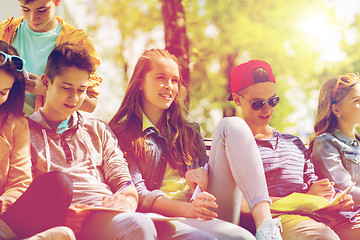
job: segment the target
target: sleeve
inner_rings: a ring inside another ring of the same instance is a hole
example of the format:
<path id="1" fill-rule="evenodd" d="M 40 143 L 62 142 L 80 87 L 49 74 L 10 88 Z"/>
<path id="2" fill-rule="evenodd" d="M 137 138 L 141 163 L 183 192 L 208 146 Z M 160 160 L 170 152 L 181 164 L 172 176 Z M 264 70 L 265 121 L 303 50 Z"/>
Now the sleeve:
<path id="1" fill-rule="evenodd" d="M 318 176 L 315 173 L 314 165 L 313 164 L 309 152 L 303 144 L 304 152 L 304 159 L 305 159 L 303 175 L 304 179 L 304 182 L 307 186 L 307 188 L 302 190 L 308 191 L 313 182 L 318 180 Z"/>
<path id="2" fill-rule="evenodd" d="M 323 177 L 327 178 L 331 181 L 335 182 L 337 187 L 341 189 L 344 189 L 353 184 L 352 178 L 349 172 L 345 168 L 342 163 L 341 154 L 336 146 L 337 144 L 325 135 L 321 135 L 316 138 L 314 142 L 312 154 L 312 159 L 313 159 L 316 171 Z M 360 204 L 360 187 L 354 186 L 349 192 L 352 196 L 355 204 Z"/>
<path id="3" fill-rule="evenodd" d="M 100 94 L 99 86 L 102 82 L 102 77 L 98 74 L 97 70 L 92 74 L 91 73 L 90 78 L 88 86 L 87 93 L 88 94 L 94 97 L 98 98 L 99 92 Z M 89 37 L 87 37 L 81 42 L 84 47 L 88 52 L 92 58 L 93 62 L 95 63 L 96 69 L 98 68 L 101 62 L 100 57 L 97 52 L 92 42 Z"/>
<path id="4" fill-rule="evenodd" d="M 16 119 L 13 130 L 13 147 L 10 154 L 10 163 L 9 170 L 7 178 L 7 182 L 5 186 L 3 195 L 0 198 L 2 202 L 2 211 L 6 211 L 7 207 L 16 201 L 28 187 L 32 181 L 31 169 L 30 152 L 30 147 L 29 130 L 28 125 L 26 119 Z"/>
<path id="5" fill-rule="evenodd" d="M 9 19 L 7 19 L 0 23 L 0 40 L 4 41 L 9 44 L 10 44 L 11 40 L 12 40 L 11 38 L 11 34 L 9 33 L 9 29 L 7 29 L 8 26 L 11 20 L 11 19 L 7 18 Z"/>
<path id="6" fill-rule="evenodd" d="M 129 165 L 130 172 L 132 177 L 132 181 L 133 181 L 138 192 L 139 197 L 139 201 L 138 210 L 142 212 L 147 212 L 151 211 L 154 202 L 159 196 L 167 197 L 166 193 L 158 189 L 152 190 L 153 191 L 148 190 L 147 186 L 146 185 L 141 172 L 138 165 L 134 159 L 129 156 L 127 156 L 127 160 Z"/>
<path id="7" fill-rule="evenodd" d="M 118 142 L 115 136 L 107 124 L 99 121 L 101 124 L 100 128 L 101 128 L 103 133 L 101 137 L 102 137 L 102 150 L 103 166 L 103 170 L 104 176 L 107 182 L 113 191 L 116 192 L 129 181 L 131 180 L 131 176 L 128 167 L 128 165 L 121 150 L 118 145 Z"/>

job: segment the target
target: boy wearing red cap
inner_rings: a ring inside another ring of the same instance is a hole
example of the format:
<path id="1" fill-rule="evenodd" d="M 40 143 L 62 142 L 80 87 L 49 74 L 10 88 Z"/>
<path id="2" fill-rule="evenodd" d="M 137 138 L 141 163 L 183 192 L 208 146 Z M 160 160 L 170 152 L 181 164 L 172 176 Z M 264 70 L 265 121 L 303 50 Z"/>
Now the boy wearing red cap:
<path id="1" fill-rule="evenodd" d="M 215 211 L 220 219 L 239 225 L 242 194 L 249 205 L 250 210 L 255 222 L 256 228 L 256 239 L 260 240 L 264 239 L 281 240 L 279 219 L 272 219 L 270 209 L 271 198 L 269 197 L 261 157 L 251 131 L 243 119 L 236 117 L 228 117 L 222 119 L 215 130 L 212 141 L 209 163 L 210 168 L 208 181 L 208 192 L 215 196 L 218 207 Z"/>
<path id="2" fill-rule="evenodd" d="M 258 146 L 263 163 L 269 194 L 273 201 L 278 200 L 294 192 L 304 193 L 321 196 L 331 200 L 335 193 L 333 186 L 335 184 L 326 179 L 319 180 L 314 172 L 314 168 L 307 150 L 301 140 L 295 136 L 279 132 L 269 125 L 276 106 L 279 102 L 280 98 L 276 95 L 275 84 L 275 80 L 270 65 L 264 61 L 256 60 L 252 60 L 236 67 L 232 72 L 231 81 L 232 93 L 228 99 L 233 101 L 241 108 L 242 112 L 243 118 L 250 128 Z M 285 239 L 340 239 L 358 239 L 359 233 L 359 229 L 354 229 L 354 224 L 344 221 L 337 212 L 340 210 L 351 209 L 354 203 L 350 195 L 346 195 L 339 204 L 324 213 L 327 219 L 332 220 L 328 223 L 317 221 L 307 216 L 293 215 L 281 215 L 281 221 L 283 229 L 282 236 Z"/>

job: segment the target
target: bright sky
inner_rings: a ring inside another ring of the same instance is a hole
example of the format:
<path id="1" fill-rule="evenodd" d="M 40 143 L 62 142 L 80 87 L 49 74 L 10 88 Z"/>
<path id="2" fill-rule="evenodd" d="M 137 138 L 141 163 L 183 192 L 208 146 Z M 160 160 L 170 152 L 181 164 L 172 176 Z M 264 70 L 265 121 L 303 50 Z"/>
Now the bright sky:
<path id="1" fill-rule="evenodd" d="M 339 43 L 344 33 L 347 43 L 354 43 L 357 35 L 356 29 L 349 28 L 349 24 L 354 20 L 355 14 L 360 13 L 360 5 L 358 0 L 335 0 L 333 1 L 328 1 L 325 6 L 333 7 L 336 15 L 334 23 L 330 23 L 328 19 L 327 14 L 323 8 L 311 9 L 308 13 L 304 13 L 299 22 L 299 27 L 308 35 L 307 39 L 315 49 L 322 52 L 322 56 L 320 60 L 334 62 L 341 62 L 347 55 L 339 48 Z"/>
<path id="2" fill-rule="evenodd" d="M 354 20 L 355 15 L 360 13 L 360 4 L 359 0 L 329 0 L 323 5 L 333 8 L 335 13 L 335 21 L 331 22 L 328 20 L 326 9 L 310 9 L 309 12 L 303 14 L 299 22 L 299 26 L 303 33 L 307 35 L 307 40 L 310 46 L 312 46 L 315 51 L 320 51 L 322 54 L 319 60 L 320 63 L 327 62 L 342 62 L 346 57 L 346 53 L 341 50 L 339 44 L 339 43 L 344 35 L 348 44 L 355 44 L 358 32 L 356 28 L 350 28 L 350 25 Z M 290 122 L 295 123 L 296 127 L 287 129 L 285 132 L 296 134 L 304 139 L 307 135 L 313 131 L 313 125 L 315 120 L 315 116 L 313 116 L 316 110 L 318 102 L 318 90 L 313 91 L 310 98 L 300 91 L 301 86 L 296 86 L 296 81 L 291 82 L 295 87 L 289 90 L 286 94 L 288 100 L 292 105 L 296 106 L 296 110 L 289 117 Z"/>

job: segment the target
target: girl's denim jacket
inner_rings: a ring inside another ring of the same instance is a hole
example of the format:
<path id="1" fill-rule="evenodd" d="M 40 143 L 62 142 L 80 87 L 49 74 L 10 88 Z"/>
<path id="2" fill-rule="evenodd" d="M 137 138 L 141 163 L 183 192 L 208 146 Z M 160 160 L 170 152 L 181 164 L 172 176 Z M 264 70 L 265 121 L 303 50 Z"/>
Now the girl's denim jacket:
<path id="1" fill-rule="evenodd" d="M 146 143 L 147 147 L 146 152 L 146 161 L 136 161 L 128 155 L 126 157 L 131 175 L 132 175 L 132 179 L 137 189 L 139 196 L 139 202 L 138 211 L 145 212 L 151 211 L 152 206 L 156 198 L 160 196 L 166 197 L 166 193 L 160 190 L 161 185 L 164 177 L 169 154 L 168 150 L 169 150 L 166 140 L 154 127 L 149 127 L 143 131 L 146 137 Z M 187 169 L 198 168 L 204 165 L 208 160 L 208 156 L 206 154 L 206 149 L 198 124 L 193 124 L 198 133 L 196 141 L 194 143 L 200 152 L 200 156 L 196 158 L 194 162 L 191 166 L 187 166 Z M 120 138 L 118 143 L 121 143 Z"/>
<path id="2" fill-rule="evenodd" d="M 356 184 L 349 192 L 352 196 L 355 204 L 360 204 L 360 149 L 359 142 L 360 136 L 356 135 L 357 140 L 353 140 L 344 134 L 338 129 L 334 129 L 329 132 L 320 135 L 315 139 L 312 152 L 312 159 L 314 163 L 316 174 L 321 178 L 327 178 L 331 181 L 335 182 L 335 187 L 339 188 L 343 190 L 355 182 Z"/>

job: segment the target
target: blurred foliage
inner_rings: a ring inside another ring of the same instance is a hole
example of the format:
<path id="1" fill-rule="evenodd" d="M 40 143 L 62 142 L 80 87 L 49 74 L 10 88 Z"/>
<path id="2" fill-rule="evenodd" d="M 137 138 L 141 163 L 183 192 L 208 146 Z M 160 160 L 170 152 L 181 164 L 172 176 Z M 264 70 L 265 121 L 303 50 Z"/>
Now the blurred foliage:
<path id="1" fill-rule="evenodd" d="M 360 67 L 360 49 L 355 45 L 350 45 L 342 40 L 341 47 L 349 55 L 344 62 L 332 64 L 319 61 L 321 51 L 313 47 L 310 39 L 298 25 L 301 18 L 314 9 L 322 8 L 330 22 L 335 22 L 334 10 L 324 5 L 325 0 L 189 0 L 182 0 L 185 9 L 187 33 L 190 41 L 190 64 L 191 74 L 190 97 L 190 116 L 199 123 L 205 136 L 210 137 L 215 125 L 210 123 L 212 118 L 216 111 L 221 113 L 233 110 L 235 105 L 227 101 L 229 85 L 229 75 L 233 67 L 251 59 L 260 59 L 269 62 L 272 67 L 277 83 L 277 93 L 281 97 L 281 101 L 272 120 L 272 126 L 281 131 L 295 123 L 290 122 L 288 116 L 293 113 L 297 106 L 290 103 L 295 94 L 287 94 L 291 89 L 293 93 L 303 92 L 307 98 L 313 97 L 314 89 L 319 89 L 322 82 L 331 76 L 346 72 L 353 72 Z M 128 60 L 123 53 L 138 38 L 150 33 L 163 24 L 161 13 L 161 0 L 97 0 L 98 15 L 109 15 L 117 20 L 122 39 L 121 43 L 110 54 L 124 70 L 125 74 L 124 78 L 125 82 L 131 73 L 127 72 Z M 352 27 L 358 28 L 360 22 L 360 18 L 357 17 Z M 152 45 L 153 38 L 144 38 L 148 46 Z M 314 106 L 308 106 L 310 111 L 314 111 Z"/>

